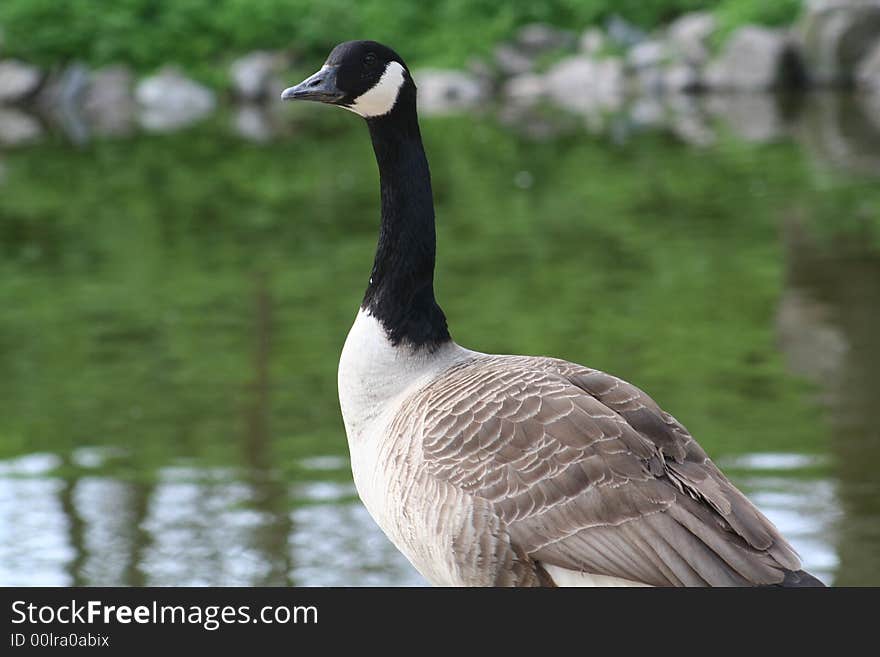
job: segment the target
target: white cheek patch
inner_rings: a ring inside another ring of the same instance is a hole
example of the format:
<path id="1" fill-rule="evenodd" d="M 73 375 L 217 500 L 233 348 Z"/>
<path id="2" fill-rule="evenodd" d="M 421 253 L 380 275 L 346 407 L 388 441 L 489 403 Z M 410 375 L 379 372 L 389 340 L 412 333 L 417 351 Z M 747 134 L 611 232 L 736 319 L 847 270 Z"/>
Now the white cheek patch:
<path id="1" fill-rule="evenodd" d="M 397 100 L 398 94 L 405 80 L 405 70 L 399 62 L 390 62 L 378 82 L 370 89 L 355 99 L 350 106 L 342 106 L 366 118 L 381 116 L 391 111 Z"/>

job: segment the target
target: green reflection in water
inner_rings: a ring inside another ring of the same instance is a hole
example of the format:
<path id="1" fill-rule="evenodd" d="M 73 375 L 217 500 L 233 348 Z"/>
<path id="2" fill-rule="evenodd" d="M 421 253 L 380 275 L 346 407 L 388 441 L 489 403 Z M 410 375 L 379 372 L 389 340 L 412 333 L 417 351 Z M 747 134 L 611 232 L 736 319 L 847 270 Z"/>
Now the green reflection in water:
<path id="1" fill-rule="evenodd" d="M 303 465 L 303 458 L 347 453 L 336 397 L 336 362 L 368 277 L 378 220 L 377 177 L 367 134 L 349 115 L 295 122 L 293 135 L 270 145 L 248 145 L 210 124 L 178 135 L 96 143 L 80 150 L 55 142 L 5 155 L 6 179 L 0 195 L 0 408 L 0 459 L 43 451 L 63 455 L 55 473 L 73 487 L 85 471 L 68 456 L 79 446 L 108 447 L 112 456 L 87 473 L 130 483 L 127 530 L 132 551 L 119 582 L 145 584 L 141 561 L 154 538 L 143 526 L 162 467 L 220 468 L 252 491 L 245 506 L 267 517 L 249 540 L 264 566 L 250 582 L 288 584 L 298 555 L 288 544 L 299 499 L 292 484 L 319 477 Z M 837 234 L 842 208 L 880 208 L 875 182 L 852 177 L 818 185 L 809 161 L 791 144 L 758 147 L 727 141 L 711 149 L 691 150 L 659 135 L 618 147 L 582 134 L 541 143 L 526 141 L 484 119 L 425 120 L 424 131 L 433 173 L 439 225 L 438 296 L 458 342 L 481 351 L 556 355 L 612 372 L 639 385 L 687 425 L 714 458 L 751 452 L 834 453 L 833 417 L 814 399 L 821 384 L 787 373 L 773 319 L 789 278 L 781 228 L 790 217 Z M 77 520 L 73 490 L 60 493 L 77 557 L 67 561 L 73 583 L 84 584 L 82 519 Z M 351 476 L 344 463 L 320 472 L 319 479 L 346 483 Z M 876 561 L 862 559 L 856 577 L 878 583 Z M 855 318 L 856 331 L 877 332 L 876 315 Z M 877 263 L 874 232 L 861 246 Z"/>

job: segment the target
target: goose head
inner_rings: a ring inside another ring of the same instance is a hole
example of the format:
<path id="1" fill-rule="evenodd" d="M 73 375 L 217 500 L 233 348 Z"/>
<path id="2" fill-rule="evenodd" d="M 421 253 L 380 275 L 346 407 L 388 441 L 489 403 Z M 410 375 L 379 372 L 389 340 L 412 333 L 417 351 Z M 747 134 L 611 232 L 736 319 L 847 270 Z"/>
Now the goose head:
<path id="1" fill-rule="evenodd" d="M 367 119 L 385 116 L 399 106 L 414 104 L 416 89 L 405 63 L 392 49 L 373 41 L 349 41 L 338 45 L 333 49 L 321 69 L 300 83 L 284 90 L 281 96 L 282 100 L 310 100 L 343 107 Z"/>

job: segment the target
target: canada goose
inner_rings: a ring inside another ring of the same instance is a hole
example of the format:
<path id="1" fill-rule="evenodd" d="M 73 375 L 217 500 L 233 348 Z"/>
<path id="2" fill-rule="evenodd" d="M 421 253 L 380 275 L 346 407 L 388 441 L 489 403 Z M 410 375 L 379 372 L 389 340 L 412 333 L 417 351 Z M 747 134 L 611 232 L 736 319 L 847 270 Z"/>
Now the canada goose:
<path id="1" fill-rule="evenodd" d="M 683 426 L 638 388 L 609 374 L 555 358 L 483 354 L 459 346 L 451 338 L 434 294 L 435 230 L 430 173 L 418 126 L 415 85 L 406 64 L 393 50 L 370 40 L 338 44 L 318 72 L 282 93 L 282 99 L 317 101 L 345 108 L 366 118 L 380 174 L 381 225 L 373 268 L 363 301 L 343 347 L 338 372 L 339 395 L 357 491 L 372 517 L 420 573 L 435 585 L 496 586 L 622 586 L 746 585 L 823 586 L 819 580 L 801 569 L 799 558 L 777 529 L 728 481 Z"/>

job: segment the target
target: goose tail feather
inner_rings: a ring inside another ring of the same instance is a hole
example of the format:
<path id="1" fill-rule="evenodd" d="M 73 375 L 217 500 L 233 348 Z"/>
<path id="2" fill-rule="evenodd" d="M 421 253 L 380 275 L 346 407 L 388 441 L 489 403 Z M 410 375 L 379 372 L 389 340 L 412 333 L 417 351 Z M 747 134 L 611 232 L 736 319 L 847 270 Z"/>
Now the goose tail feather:
<path id="1" fill-rule="evenodd" d="M 826 585 L 813 575 L 803 570 L 794 571 L 786 570 L 783 581 L 775 586 L 784 588 L 803 587 L 825 587 Z"/>

